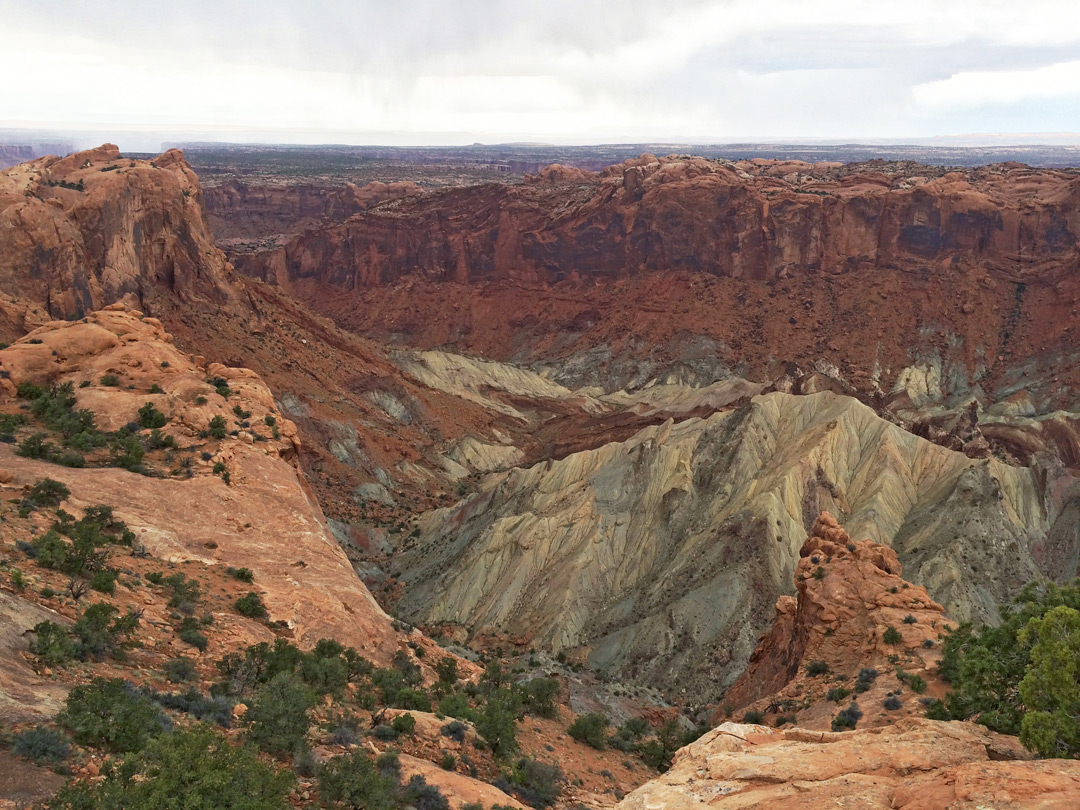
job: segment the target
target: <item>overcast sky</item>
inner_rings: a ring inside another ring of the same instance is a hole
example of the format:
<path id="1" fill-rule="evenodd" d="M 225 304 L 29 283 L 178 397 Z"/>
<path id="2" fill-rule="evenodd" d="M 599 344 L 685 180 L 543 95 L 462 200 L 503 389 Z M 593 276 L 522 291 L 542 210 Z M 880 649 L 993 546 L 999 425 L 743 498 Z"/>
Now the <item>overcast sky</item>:
<path id="1" fill-rule="evenodd" d="M 183 134 L 230 140 L 371 143 L 461 143 L 529 140 L 563 143 L 670 140 L 708 142 L 750 138 L 895 139 L 973 133 L 1080 132 L 1080 0 L 574 0 L 251 0 L 182 0 L 166 3 L 143 0 L 0 0 L 0 126 L 95 131 L 145 130 L 151 139 Z"/>

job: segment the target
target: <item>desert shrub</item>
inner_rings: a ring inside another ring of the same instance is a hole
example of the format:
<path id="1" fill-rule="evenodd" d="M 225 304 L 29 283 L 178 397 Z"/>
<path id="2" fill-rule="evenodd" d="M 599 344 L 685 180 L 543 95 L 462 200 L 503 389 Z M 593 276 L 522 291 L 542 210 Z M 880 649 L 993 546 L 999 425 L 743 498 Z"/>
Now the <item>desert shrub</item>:
<path id="1" fill-rule="evenodd" d="M 578 717 L 568 728 L 568 732 L 573 738 L 598 750 L 604 750 L 607 745 L 607 730 L 609 723 L 608 719 L 605 715 L 597 713 L 588 713 Z"/>
<path id="2" fill-rule="evenodd" d="M 54 667 L 62 665 L 75 658 L 76 654 L 76 646 L 68 630 L 58 624 L 47 620 L 39 623 L 33 627 L 34 638 L 29 642 L 29 650 L 45 666 Z"/>
<path id="3" fill-rule="evenodd" d="M 883 707 L 887 710 L 892 711 L 899 710 L 903 705 L 902 701 L 895 695 L 891 695 L 886 697 L 883 703 Z"/>
<path id="4" fill-rule="evenodd" d="M 199 725 L 192 728 L 158 736 L 147 743 L 145 750 L 125 758 L 120 767 L 107 772 L 103 782 L 74 782 L 62 791 L 48 806 L 61 810 L 155 810 L 181 807 L 192 810 L 287 810 L 286 796 L 294 781 L 292 774 L 272 767 L 259 759 L 255 750 L 247 745 L 236 746 L 208 726 Z"/>
<path id="5" fill-rule="evenodd" d="M 830 669 L 828 664 L 822 660 L 811 660 L 806 668 L 806 671 L 809 676 L 821 676 L 829 673 Z"/>
<path id="6" fill-rule="evenodd" d="M 255 592 L 249 592 L 244 596 L 237 599 L 234 605 L 237 612 L 246 617 L 259 619 L 266 618 L 268 614 L 267 610 L 259 594 Z"/>
<path id="7" fill-rule="evenodd" d="M 310 710 L 316 703 L 315 693 L 296 676 L 282 672 L 258 689 L 246 716 L 251 724 L 248 736 L 251 741 L 264 751 L 276 755 L 284 755 L 292 752 L 305 741 L 305 736 L 310 725 Z"/>
<path id="8" fill-rule="evenodd" d="M 224 728 L 228 728 L 233 721 L 232 710 L 235 703 L 227 698 L 220 696 L 205 697 L 192 685 L 185 692 L 159 692 L 145 688 L 139 691 L 162 707 L 175 711 L 186 713 L 199 720 L 210 721 Z"/>
<path id="9" fill-rule="evenodd" d="M 26 729 L 16 733 L 13 738 L 12 750 L 15 755 L 28 759 L 39 765 L 59 764 L 67 759 L 70 753 L 70 745 L 66 737 L 55 729 L 39 725 L 32 729 Z"/>
<path id="10" fill-rule="evenodd" d="M 101 377 L 99 381 L 101 385 L 111 387 L 118 387 L 121 383 L 119 376 L 113 373 L 107 373 Z"/>
<path id="11" fill-rule="evenodd" d="M 527 709 L 530 713 L 541 717 L 550 718 L 555 717 L 557 712 L 555 702 L 559 689 L 559 684 L 557 680 L 552 678 L 534 678 L 522 684 Z"/>
<path id="12" fill-rule="evenodd" d="M 210 419 L 208 426 L 209 437 L 216 439 L 224 439 L 227 434 L 227 427 L 224 417 L 217 415 Z"/>
<path id="13" fill-rule="evenodd" d="M 116 753 L 142 750 L 151 738 L 168 729 L 171 724 L 149 698 L 139 694 L 131 685 L 120 679 L 108 680 L 96 677 L 90 684 L 73 687 L 68 696 L 65 708 L 58 717 L 58 722 L 70 731 L 79 744 L 101 747 Z"/>
<path id="14" fill-rule="evenodd" d="M 907 614 L 903 620 L 903 624 L 913 624 L 917 623 L 917 619 L 911 614 Z"/>
<path id="15" fill-rule="evenodd" d="M 189 615 L 193 613 L 201 595 L 201 588 L 196 581 L 187 577 L 182 573 L 177 573 L 161 579 L 157 582 L 171 591 L 167 606 Z M 153 583 L 149 575 L 147 579 Z"/>
<path id="16" fill-rule="evenodd" d="M 467 726 L 459 720 L 455 720 L 442 726 L 440 730 L 441 734 L 456 742 L 461 743 L 465 742 L 467 731 Z"/>
<path id="17" fill-rule="evenodd" d="M 202 651 L 206 649 L 208 645 L 208 639 L 201 631 L 201 626 L 197 619 L 190 616 L 183 619 L 177 629 L 177 634 L 180 640 Z"/>
<path id="18" fill-rule="evenodd" d="M 898 669 L 897 674 L 898 679 L 912 690 L 915 694 L 920 694 L 924 693 L 927 687 L 927 683 L 923 677 L 917 674 L 907 673 Z"/>
<path id="19" fill-rule="evenodd" d="M 249 568 L 243 567 L 240 568 L 228 567 L 226 569 L 226 574 L 240 581 L 248 583 L 253 582 L 253 573 Z"/>
<path id="20" fill-rule="evenodd" d="M 177 449 L 176 439 L 171 435 L 163 433 L 159 428 L 153 428 L 146 440 L 146 447 L 150 450 L 156 450 L 166 448 Z"/>
<path id="21" fill-rule="evenodd" d="M 47 441 L 47 434 L 42 432 L 38 432 L 24 438 L 16 450 L 16 454 L 20 456 L 32 459 L 47 459 L 51 457 L 55 451 L 53 445 Z"/>
<path id="22" fill-rule="evenodd" d="M 452 771 L 455 770 L 457 763 L 457 759 L 450 751 L 443 751 L 440 766 L 444 770 Z"/>
<path id="23" fill-rule="evenodd" d="M 631 717 L 626 720 L 618 730 L 619 735 L 629 739 L 636 740 L 641 738 L 644 734 L 648 732 L 650 727 L 646 719 L 639 717 Z"/>
<path id="24" fill-rule="evenodd" d="M 525 803 L 535 808 L 545 808 L 554 805 L 560 794 L 565 778 L 559 766 L 541 762 L 527 757 L 517 760 L 510 773 L 510 784 L 513 792 Z"/>
<path id="25" fill-rule="evenodd" d="M 868 691 L 872 683 L 877 678 L 879 674 L 877 670 L 873 668 L 864 668 L 859 671 L 853 690 L 857 695 Z"/>
<path id="26" fill-rule="evenodd" d="M 470 705 L 467 697 L 459 692 L 455 692 L 442 698 L 438 704 L 438 712 L 443 715 L 473 722 L 477 716 L 477 712 Z"/>
<path id="27" fill-rule="evenodd" d="M 830 688 L 825 698 L 829 701 L 838 703 L 851 694 L 851 690 L 841 686 Z"/>
<path id="28" fill-rule="evenodd" d="M 512 698 L 500 691 L 491 696 L 475 723 L 476 730 L 485 740 L 497 758 L 511 756 L 518 750 L 515 725 L 516 711 Z"/>
<path id="29" fill-rule="evenodd" d="M 44 507 L 58 507 L 62 501 L 69 497 L 70 491 L 67 486 L 62 483 L 49 478 L 44 478 L 35 483 L 24 498 L 22 504 L 26 505 L 28 500 L 35 508 Z"/>
<path id="30" fill-rule="evenodd" d="M 833 719 L 831 725 L 833 731 L 842 731 L 856 728 L 857 723 L 863 714 L 854 700 L 848 707 L 840 711 Z"/>
<path id="31" fill-rule="evenodd" d="M 104 569 L 96 572 L 91 576 L 89 583 L 90 588 L 99 592 L 111 595 L 115 593 L 115 585 L 117 578 L 117 572 L 109 569 Z"/>
<path id="32" fill-rule="evenodd" d="M 398 733 L 391 725 L 383 724 L 377 724 L 372 731 L 372 735 L 378 739 L 384 741 L 396 740 Z"/>
<path id="33" fill-rule="evenodd" d="M 786 724 L 796 724 L 797 720 L 797 716 L 793 714 L 788 715 L 777 715 L 774 721 L 775 727 L 779 728 Z"/>
<path id="34" fill-rule="evenodd" d="M 742 722 L 748 724 L 761 724 L 764 719 L 764 713 L 760 711 L 749 711 L 744 714 Z"/>
<path id="35" fill-rule="evenodd" d="M 459 678 L 457 660 L 449 656 L 445 656 L 436 663 L 435 668 L 438 678 L 438 682 L 445 687 L 449 688 L 455 685 Z"/>
<path id="36" fill-rule="evenodd" d="M 147 402 L 138 410 L 138 418 L 139 426 L 144 429 L 159 429 L 165 426 L 168 422 L 168 418 L 160 411 L 155 408 L 152 402 Z"/>
<path id="37" fill-rule="evenodd" d="M 347 809 L 358 808 L 369 808 L 373 810 L 397 810 L 399 804 L 397 771 L 389 767 L 380 768 L 361 750 L 355 750 L 349 754 L 328 760 L 318 771 L 319 796 L 326 807 Z"/>
<path id="38" fill-rule="evenodd" d="M 415 732 L 416 721 L 412 714 L 407 713 L 396 715 L 391 722 L 391 726 L 397 734 L 411 735 Z"/>
<path id="39" fill-rule="evenodd" d="M 898 630 L 892 626 L 888 626 L 885 631 L 882 638 L 885 644 L 894 645 L 901 643 L 902 640 L 902 636 Z"/>
<path id="40" fill-rule="evenodd" d="M 37 385 L 29 381 L 24 381 L 17 386 L 17 397 L 26 399 L 35 400 L 44 394 L 46 389 L 42 386 Z"/>
<path id="41" fill-rule="evenodd" d="M 952 717 L 943 700 L 937 699 L 933 699 L 927 705 L 925 715 L 928 719 L 937 720 L 951 720 Z"/>
<path id="42" fill-rule="evenodd" d="M 135 472 L 142 472 L 142 463 L 145 452 L 137 435 L 122 435 L 114 439 L 110 444 L 110 453 L 112 457 L 112 463 L 116 466 Z"/>
<path id="43" fill-rule="evenodd" d="M 196 675 L 196 671 L 193 659 L 184 656 L 180 656 L 166 662 L 163 667 L 163 673 L 168 680 L 173 683 L 182 683 L 190 681 L 194 679 Z"/>
<path id="44" fill-rule="evenodd" d="M 138 626 L 139 620 L 138 614 L 129 609 L 125 615 L 120 616 L 114 606 L 104 602 L 88 605 L 71 630 L 76 644 L 76 655 L 83 660 L 90 658 L 101 660 L 108 654 L 113 652 L 128 640 Z"/>

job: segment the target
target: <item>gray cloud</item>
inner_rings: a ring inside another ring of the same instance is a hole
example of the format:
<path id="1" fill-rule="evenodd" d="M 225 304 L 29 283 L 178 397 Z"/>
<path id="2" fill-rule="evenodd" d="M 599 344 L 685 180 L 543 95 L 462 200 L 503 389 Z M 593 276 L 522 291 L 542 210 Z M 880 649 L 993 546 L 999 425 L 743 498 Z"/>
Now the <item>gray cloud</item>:
<path id="1" fill-rule="evenodd" d="M 522 138 L 587 141 L 628 138 L 849 137 L 925 136 L 963 132 L 1080 130 L 1080 48 L 1080 7 L 1065 0 L 1031 0 L 1022 8 L 996 0 L 908 0 L 904 4 L 864 0 L 552 0 L 394 0 L 390 2 L 193 0 L 165 5 L 125 0 L 0 2 L 11 50 L 0 56 L 0 68 L 21 80 L 6 87 L 0 125 L 125 127 L 212 130 L 226 137 L 280 130 L 302 140 L 346 139 L 362 143 L 375 134 L 406 140 Z"/>

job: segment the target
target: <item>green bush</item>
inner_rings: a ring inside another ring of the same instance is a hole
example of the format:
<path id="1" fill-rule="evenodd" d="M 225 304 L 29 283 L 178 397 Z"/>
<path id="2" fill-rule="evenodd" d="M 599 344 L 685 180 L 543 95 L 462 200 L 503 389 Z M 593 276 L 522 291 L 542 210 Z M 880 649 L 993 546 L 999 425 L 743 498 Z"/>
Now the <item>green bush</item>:
<path id="1" fill-rule="evenodd" d="M 565 777 L 558 766 L 541 762 L 530 758 L 522 758 L 515 763 L 510 773 L 510 787 L 520 800 L 535 808 L 545 808 L 554 805 L 560 794 Z"/>
<path id="2" fill-rule="evenodd" d="M 183 619 L 177 629 L 177 634 L 180 640 L 202 651 L 206 649 L 208 645 L 208 639 L 200 630 L 201 625 L 198 621 L 192 617 L 188 616 Z"/>
<path id="3" fill-rule="evenodd" d="M 138 615 L 130 610 L 123 616 L 119 616 L 116 608 L 104 601 L 88 606 L 76 622 L 72 630 L 78 657 L 84 660 L 91 658 L 100 660 L 126 642 L 137 628 L 139 621 Z"/>
<path id="4" fill-rule="evenodd" d="M 119 376 L 113 373 L 107 373 L 101 377 L 99 381 L 101 385 L 111 387 L 118 387 L 121 383 Z"/>
<path id="5" fill-rule="evenodd" d="M 215 439 L 224 439 L 227 434 L 227 426 L 224 418 L 219 415 L 215 415 L 209 422 L 208 428 L 209 436 Z"/>
<path id="6" fill-rule="evenodd" d="M 830 670 L 829 666 L 824 660 L 811 660 L 806 668 L 807 674 L 812 677 L 828 674 Z"/>
<path id="7" fill-rule="evenodd" d="M 114 465 L 135 472 L 141 472 L 145 451 L 137 435 L 126 435 L 115 438 L 110 445 L 110 453 Z"/>
<path id="8" fill-rule="evenodd" d="M 70 784 L 48 805 L 57 810 L 161 810 L 168 808 L 188 810 L 289 810 L 286 797 L 294 782 L 292 774 L 264 763 L 249 745 L 233 746 L 219 733 L 204 724 L 162 735 L 149 741 L 142 752 L 126 757 L 118 769 L 108 772 L 105 780 L 99 783 L 79 782 Z"/>
<path id="9" fill-rule="evenodd" d="M 540 717 L 551 718 L 555 717 L 557 712 L 555 701 L 559 691 L 559 684 L 557 680 L 552 678 L 535 678 L 525 682 L 522 686 L 525 696 L 526 705 L 529 712 Z"/>
<path id="10" fill-rule="evenodd" d="M 371 810 L 396 810 L 401 806 L 398 794 L 398 782 L 396 772 L 388 768 L 380 770 L 362 750 L 356 750 L 349 754 L 328 760 L 318 772 L 319 796 L 325 807 L 347 810 L 354 808 L 367 808 Z"/>
<path id="11" fill-rule="evenodd" d="M 115 585 L 117 578 L 117 572 L 109 569 L 96 571 L 91 577 L 89 583 L 90 588 L 99 592 L 111 595 L 115 593 Z"/>
<path id="12" fill-rule="evenodd" d="M 416 721 L 412 714 L 407 713 L 396 715 L 391 722 L 391 726 L 397 734 L 410 735 L 414 733 L 416 725 Z"/>
<path id="13" fill-rule="evenodd" d="M 1040 617 L 1032 618 L 1019 633 L 1019 644 L 1030 647 L 1030 663 L 1019 685 L 1020 696 L 1027 710 L 1021 721 L 1020 739 L 1025 746 L 1043 757 L 1066 758 L 1080 758 L 1080 629 L 1080 611 L 1067 606 L 1057 606 Z"/>
<path id="14" fill-rule="evenodd" d="M 68 695 L 65 708 L 58 717 L 58 722 L 71 732 L 76 742 L 85 745 L 100 747 L 116 753 L 142 750 L 151 738 L 161 733 L 170 726 L 168 719 L 150 699 L 140 694 L 124 680 L 96 678 L 89 684 L 74 687 Z"/>
<path id="15" fill-rule="evenodd" d="M 841 686 L 830 688 L 825 698 L 829 701 L 838 703 L 851 694 L 851 690 Z"/>
<path id="16" fill-rule="evenodd" d="M 978 715 L 978 722 L 998 732 L 1021 735 L 1021 741 L 1044 756 L 1076 755 L 1070 729 L 1056 727 L 1055 712 L 1069 712 L 1068 677 L 1077 675 L 1068 659 L 1068 650 L 1078 643 L 1071 629 L 1073 613 L 1080 612 L 1080 580 L 1066 586 L 1028 584 L 1011 604 L 1001 607 L 1001 625 L 984 627 L 976 631 L 968 624 L 963 624 L 945 637 L 938 674 L 952 686 L 945 699 L 945 707 L 952 719 L 966 719 Z M 1043 640 L 1042 632 L 1051 627 L 1058 638 Z M 1028 714 L 1036 715 L 1028 724 L 1028 732 L 1024 734 L 1024 723 Z M 1040 645 L 1037 661 L 1034 653 L 1036 645 Z"/>
<path id="17" fill-rule="evenodd" d="M 163 668 L 163 673 L 168 680 L 173 683 L 181 683 L 188 682 L 195 679 L 196 675 L 196 669 L 193 660 L 184 656 L 180 656 L 166 662 Z"/>
<path id="18" fill-rule="evenodd" d="M 67 486 L 62 483 L 49 478 L 45 478 L 35 483 L 23 500 L 23 506 L 29 501 L 34 508 L 45 507 L 57 507 L 70 496 L 70 491 Z"/>
<path id="19" fill-rule="evenodd" d="M 310 711 L 316 703 L 316 694 L 294 675 L 282 672 L 258 689 L 245 718 L 251 723 L 248 738 L 261 749 L 269 753 L 280 756 L 290 754 L 305 743 L 305 737 L 310 725 Z"/>
<path id="20" fill-rule="evenodd" d="M 888 626 L 885 631 L 882 638 L 884 643 L 890 645 L 895 645 L 901 643 L 902 640 L 902 636 L 898 630 L 892 626 Z"/>
<path id="21" fill-rule="evenodd" d="M 872 683 L 877 678 L 879 674 L 877 670 L 873 668 L 863 668 L 859 672 L 854 685 L 854 693 L 859 694 L 868 691 Z"/>
<path id="22" fill-rule="evenodd" d="M 30 435 L 23 439 L 16 451 L 16 455 L 32 459 L 48 459 L 54 454 L 55 450 L 54 446 L 47 441 L 47 434 L 39 432 Z"/>
<path id="23" fill-rule="evenodd" d="M 159 429 L 165 426 L 169 420 L 163 413 L 155 408 L 152 402 L 147 402 L 138 410 L 138 421 L 141 428 L 146 429 Z"/>
<path id="24" fill-rule="evenodd" d="M 245 567 L 240 568 L 228 567 L 226 569 L 226 574 L 240 581 L 252 584 L 254 575 L 250 569 Z"/>
<path id="25" fill-rule="evenodd" d="M 519 749 L 516 737 L 516 709 L 512 700 L 507 695 L 497 692 L 489 698 L 482 712 L 476 720 L 475 728 L 488 744 L 496 757 L 512 756 Z"/>
<path id="26" fill-rule="evenodd" d="M 893 711 L 898 710 L 903 707 L 902 701 L 897 696 L 891 695 L 886 697 L 883 702 L 883 706 L 886 710 Z"/>
<path id="27" fill-rule="evenodd" d="M 832 720 L 831 727 L 834 732 L 850 729 L 855 729 L 858 721 L 863 714 L 854 700 L 847 708 L 840 711 Z"/>
<path id="28" fill-rule="evenodd" d="M 749 711 L 745 713 L 742 722 L 746 724 L 761 724 L 764 719 L 764 713 L 760 711 Z"/>
<path id="29" fill-rule="evenodd" d="M 268 612 L 259 594 L 255 592 L 250 592 L 236 600 L 235 604 L 235 608 L 238 613 L 249 618 L 262 619 L 268 617 Z"/>
<path id="30" fill-rule="evenodd" d="M 56 765 L 66 760 L 70 753 L 70 746 L 65 736 L 56 730 L 39 725 L 32 729 L 26 729 L 16 733 L 13 739 L 12 750 L 15 755 L 28 759 L 39 765 Z"/>
<path id="31" fill-rule="evenodd" d="M 609 723 L 608 719 L 605 715 L 597 713 L 588 713 L 578 717 L 567 730 L 571 737 L 598 750 L 604 750 L 607 746 L 607 730 Z"/>
<path id="32" fill-rule="evenodd" d="M 45 666 L 54 667 L 63 665 L 76 657 L 76 646 L 68 630 L 60 625 L 48 620 L 37 623 L 32 630 L 34 637 L 29 643 L 29 650 Z"/>

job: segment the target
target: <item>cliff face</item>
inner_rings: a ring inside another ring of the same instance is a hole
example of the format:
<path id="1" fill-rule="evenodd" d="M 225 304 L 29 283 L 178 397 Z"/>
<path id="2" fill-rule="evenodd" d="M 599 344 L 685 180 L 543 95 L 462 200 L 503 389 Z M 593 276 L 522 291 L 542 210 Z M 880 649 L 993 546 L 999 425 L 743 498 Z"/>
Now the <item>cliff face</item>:
<path id="1" fill-rule="evenodd" d="M 4 305 L 5 315 L 18 327 L 33 326 L 51 318 L 76 317 L 122 299 L 156 314 L 181 302 L 221 307 L 233 296 L 227 280 L 231 269 L 206 227 L 198 181 L 178 150 L 171 150 L 152 161 L 122 159 L 116 147 L 108 144 L 97 149 L 72 154 L 64 158 L 46 157 L 0 172 L 0 289 L 10 300 Z"/>
<path id="2" fill-rule="evenodd" d="M 692 271 L 755 281 L 869 269 L 939 274 L 951 272 L 956 265 L 979 265 L 1010 281 L 1050 281 L 1076 270 L 1080 261 L 1080 176 L 1007 164 L 938 176 L 912 175 L 795 163 L 745 162 L 735 164 L 683 157 L 656 158 L 647 155 L 595 174 L 579 172 L 541 176 L 518 186 L 488 185 L 438 193 L 357 217 L 339 226 L 303 234 L 272 255 L 244 258 L 243 267 L 253 274 L 284 279 L 317 278 L 347 289 L 390 283 L 410 274 L 443 281 L 476 282 L 500 279 L 547 283 L 575 277 L 622 277 L 655 272 Z"/>
<path id="3" fill-rule="evenodd" d="M 380 203 L 422 193 L 422 187 L 412 182 L 385 183 L 377 181 L 360 186 L 350 183 L 338 188 L 307 183 L 263 185 L 231 180 L 217 185 L 204 185 L 203 191 L 208 221 L 219 243 L 225 245 L 246 240 L 294 235 L 308 227 L 338 222 Z"/>

